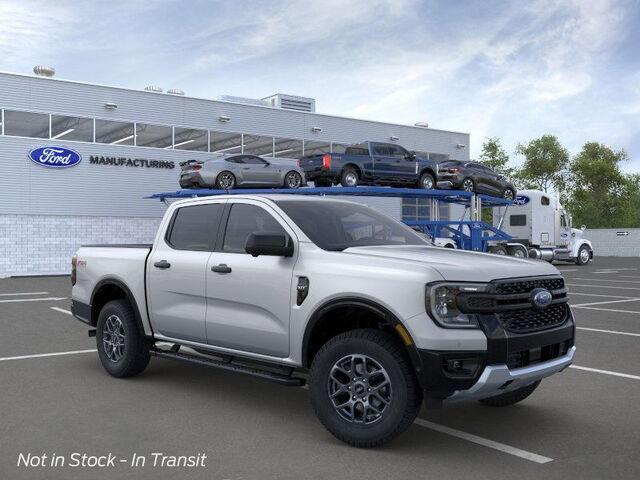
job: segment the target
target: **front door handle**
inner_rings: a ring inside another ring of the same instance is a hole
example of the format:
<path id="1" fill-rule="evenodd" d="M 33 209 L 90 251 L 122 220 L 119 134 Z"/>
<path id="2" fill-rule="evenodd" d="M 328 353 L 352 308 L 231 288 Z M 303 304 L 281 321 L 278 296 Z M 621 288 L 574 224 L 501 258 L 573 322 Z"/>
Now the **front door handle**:
<path id="1" fill-rule="evenodd" d="M 154 263 L 154 267 L 162 269 L 168 269 L 172 265 L 165 260 L 160 260 L 162 261 L 156 262 Z"/>
<path id="2" fill-rule="evenodd" d="M 218 273 L 222 273 L 224 274 L 231 273 L 232 269 L 228 266 L 225 264 L 219 264 L 221 265 L 213 266 L 211 267 L 211 271 Z"/>

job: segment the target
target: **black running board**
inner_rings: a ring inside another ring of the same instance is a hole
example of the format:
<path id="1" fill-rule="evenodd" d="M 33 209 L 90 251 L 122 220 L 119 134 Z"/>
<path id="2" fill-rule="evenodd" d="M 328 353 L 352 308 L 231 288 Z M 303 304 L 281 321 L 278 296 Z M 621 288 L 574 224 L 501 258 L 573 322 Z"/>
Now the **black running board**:
<path id="1" fill-rule="evenodd" d="M 183 353 L 178 351 L 164 350 L 155 348 L 150 350 L 151 355 L 161 358 L 171 359 L 220 369 L 244 374 L 287 386 L 300 387 L 306 383 L 304 379 L 280 373 L 244 365 L 202 356 Z"/>

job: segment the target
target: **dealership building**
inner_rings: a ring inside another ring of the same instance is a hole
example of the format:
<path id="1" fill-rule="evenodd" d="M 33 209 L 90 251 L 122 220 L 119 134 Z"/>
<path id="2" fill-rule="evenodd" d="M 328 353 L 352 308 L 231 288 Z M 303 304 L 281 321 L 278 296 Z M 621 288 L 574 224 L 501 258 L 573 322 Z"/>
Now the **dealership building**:
<path id="1" fill-rule="evenodd" d="M 214 100 L 190 97 L 175 89 L 164 92 L 156 87 L 136 90 L 55 79 L 51 68 L 35 67 L 36 76 L 0 73 L 0 179 L 2 190 L 0 209 L 0 277 L 19 275 L 63 274 L 70 271 L 70 258 L 79 245 L 90 243 L 146 243 L 152 241 L 166 206 L 158 201 L 144 198 L 152 193 L 178 190 L 179 163 L 191 159 L 207 160 L 214 153 L 246 153 L 292 159 L 308 154 L 344 151 L 345 146 L 367 140 L 395 143 L 437 159 L 469 159 L 469 134 L 432 129 L 423 124 L 409 126 L 354 119 L 316 113 L 314 99 L 280 94 L 262 99 L 223 97 Z M 415 199 L 363 198 L 365 202 L 398 218 L 423 219 L 429 217 L 429 206 Z M 65 168 L 53 168 L 45 161 L 61 155 Z"/>

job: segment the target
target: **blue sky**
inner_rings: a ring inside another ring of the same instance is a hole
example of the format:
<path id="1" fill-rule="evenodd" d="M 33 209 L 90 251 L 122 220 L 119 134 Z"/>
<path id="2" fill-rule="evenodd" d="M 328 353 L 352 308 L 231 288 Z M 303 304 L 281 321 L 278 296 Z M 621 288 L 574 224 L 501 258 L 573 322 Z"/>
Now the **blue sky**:
<path id="1" fill-rule="evenodd" d="M 427 120 L 431 127 L 469 132 L 472 136 L 471 154 L 476 157 L 486 136 L 500 136 L 512 157 L 515 144 L 546 133 L 554 133 L 571 152 L 576 154 L 585 141 L 597 140 L 618 149 L 624 148 L 632 159 L 624 167 L 625 171 L 640 171 L 640 0 L 502 1 L 333 0 L 311 1 L 96 1 L 92 2 L 0 0 L 0 70 L 29 74 L 34 64 L 53 64 L 61 78 L 136 88 L 151 84 L 184 89 L 189 95 L 213 98 L 223 94 L 260 98 L 278 92 L 315 97 L 318 112 L 406 124 Z"/>

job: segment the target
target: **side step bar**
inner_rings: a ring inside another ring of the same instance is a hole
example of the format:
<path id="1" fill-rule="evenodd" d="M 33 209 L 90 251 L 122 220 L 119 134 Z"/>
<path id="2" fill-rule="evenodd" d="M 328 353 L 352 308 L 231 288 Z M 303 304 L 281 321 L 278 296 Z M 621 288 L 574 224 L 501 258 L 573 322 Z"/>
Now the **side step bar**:
<path id="1" fill-rule="evenodd" d="M 180 352 L 174 349 L 170 350 L 165 350 L 154 348 L 150 350 L 151 355 L 158 357 L 182 361 L 188 363 L 201 365 L 249 375 L 265 380 L 287 386 L 300 387 L 306 383 L 304 379 L 281 373 L 244 365 L 202 356 L 189 354 Z"/>

